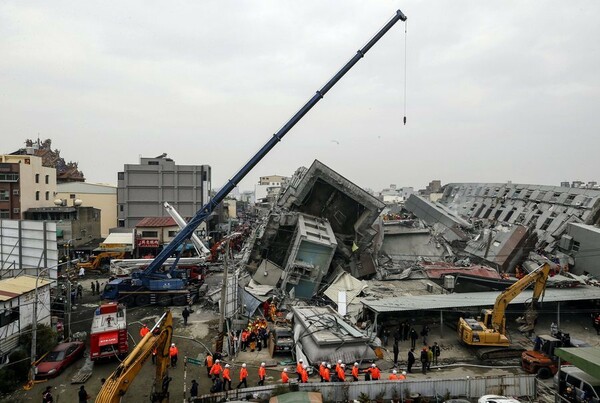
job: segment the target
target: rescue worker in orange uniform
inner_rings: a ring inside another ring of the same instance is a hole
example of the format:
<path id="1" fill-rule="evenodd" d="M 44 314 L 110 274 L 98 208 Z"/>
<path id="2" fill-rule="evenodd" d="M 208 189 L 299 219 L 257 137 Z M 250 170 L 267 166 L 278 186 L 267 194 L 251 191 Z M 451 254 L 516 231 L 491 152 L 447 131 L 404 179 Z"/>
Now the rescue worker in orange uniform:
<path id="1" fill-rule="evenodd" d="M 326 368 L 326 362 L 322 362 L 319 367 L 319 373 L 321 380 L 321 382 L 324 382 L 324 378 L 323 375 L 324 371 Z"/>
<path id="2" fill-rule="evenodd" d="M 300 383 L 302 378 L 302 373 L 303 359 L 299 359 L 297 364 L 296 367 L 297 379 Z"/>
<path id="3" fill-rule="evenodd" d="M 392 374 L 390 374 L 388 379 L 391 380 L 399 380 L 399 378 L 397 374 L 397 372 L 398 371 L 394 370 L 393 369 Z"/>
<path id="4" fill-rule="evenodd" d="M 170 348 L 169 350 L 169 354 L 171 361 L 171 365 L 174 369 L 175 368 L 177 363 L 178 357 L 178 349 L 175 344 L 176 343 L 172 343 Z"/>
<path id="5" fill-rule="evenodd" d="M 258 385 L 263 386 L 266 378 L 266 371 L 265 364 L 266 363 L 262 362 L 259 368 L 258 372 L 259 380 Z"/>
<path id="6" fill-rule="evenodd" d="M 282 383 L 287 384 L 289 382 L 288 369 L 289 368 L 284 368 L 281 374 L 281 379 Z"/>
<path id="7" fill-rule="evenodd" d="M 224 379 L 223 389 L 224 391 L 231 390 L 232 390 L 231 379 L 230 369 L 230 365 L 226 364 L 224 369 L 223 372 L 223 381 Z"/>
<path id="8" fill-rule="evenodd" d="M 212 366 L 212 367 L 209 374 L 212 376 L 213 383 L 218 378 L 220 378 L 220 375 L 223 369 L 220 363 L 220 361 L 221 360 L 217 359 Z"/>
<path id="9" fill-rule="evenodd" d="M 149 331 L 149 330 L 146 324 L 145 323 L 140 330 L 139 334 L 142 339 Z"/>
<path id="10" fill-rule="evenodd" d="M 355 362 L 352 369 L 351 373 L 353 378 L 354 383 L 355 382 L 359 380 L 359 364 L 356 362 Z"/>
<path id="11" fill-rule="evenodd" d="M 331 372 L 330 374 L 331 369 L 331 365 L 329 364 L 328 363 L 325 369 L 324 368 L 323 376 L 324 382 L 330 382 L 331 380 Z"/>
<path id="12" fill-rule="evenodd" d="M 371 379 L 374 380 L 380 380 L 381 376 L 380 370 L 379 369 L 374 362 L 371 366 Z"/>
<path id="13" fill-rule="evenodd" d="M 398 377 L 399 380 L 406 380 L 406 373 L 407 375 L 406 371 L 403 371 Z"/>
<path id="14" fill-rule="evenodd" d="M 213 364 L 213 359 L 212 355 L 208 352 L 205 359 L 205 364 L 207 369 L 207 373 L 208 377 L 211 377 L 211 371 Z"/>
<path id="15" fill-rule="evenodd" d="M 307 365 L 303 365 L 302 367 L 301 380 L 302 383 L 307 383 L 308 381 L 308 376 Z"/>
<path id="16" fill-rule="evenodd" d="M 346 364 L 340 363 L 337 368 L 336 374 L 339 382 L 345 382 L 345 365 Z"/>
<path id="17" fill-rule="evenodd" d="M 239 376 L 240 382 L 237 387 L 238 390 L 240 388 L 242 384 L 247 388 L 248 387 L 247 382 L 248 372 L 246 367 L 246 363 L 243 363 L 241 368 Z"/>

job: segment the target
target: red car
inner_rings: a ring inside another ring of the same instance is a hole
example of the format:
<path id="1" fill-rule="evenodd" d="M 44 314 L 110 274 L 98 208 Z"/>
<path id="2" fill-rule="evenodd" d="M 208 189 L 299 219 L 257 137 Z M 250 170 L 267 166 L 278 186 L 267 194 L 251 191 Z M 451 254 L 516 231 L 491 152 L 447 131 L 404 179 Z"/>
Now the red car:
<path id="1" fill-rule="evenodd" d="M 85 349 L 85 343 L 78 341 L 72 342 L 60 343 L 39 362 L 36 367 L 36 377 L 43 378 L 48 378 L 57 376 L 68 366 L 83 356 Z"/>

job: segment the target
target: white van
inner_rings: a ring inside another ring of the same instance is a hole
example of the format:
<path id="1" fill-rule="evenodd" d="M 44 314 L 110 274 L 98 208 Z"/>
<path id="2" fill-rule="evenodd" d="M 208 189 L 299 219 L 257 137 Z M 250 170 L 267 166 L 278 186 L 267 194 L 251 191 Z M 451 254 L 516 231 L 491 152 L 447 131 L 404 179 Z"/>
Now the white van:
<path id="1" fill-rule="evenodd" d="M 576 367 L 572 366 L 562 366 L 559 373 L 556 374 L 554 378 L 554 385 L 559 395 L 563 396 L 565 389 L 570 386 L 575 392 L 576 401 L 582 403 L 589 402 L 596 403 L 600 403 L 600 379 L 595 378 Z M 560 384 L 558 377 L 560 373 Z"/>

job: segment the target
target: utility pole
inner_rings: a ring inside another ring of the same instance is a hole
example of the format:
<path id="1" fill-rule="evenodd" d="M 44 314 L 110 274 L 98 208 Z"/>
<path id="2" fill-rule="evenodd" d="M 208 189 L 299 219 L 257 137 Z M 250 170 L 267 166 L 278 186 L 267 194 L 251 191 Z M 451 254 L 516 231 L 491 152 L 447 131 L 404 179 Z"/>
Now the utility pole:
<path id="1" fill-rule="evenodd" d="M 222 352 L 223 343 L 223 339 L 225 336 L 224 326 L 226 305 L 227 305 L 227 294 L 228 272 L 228 268 L 229 262 L 228 262 L 230 246 L 230 239 L 227 239 L 225 246 L 224 268 L 223 277 L 223 284 L 221 292 L 220 316 L 219 321 L 219 337 L 217 341 L 217 351 Z"/>
<path id="2" fill-rule="evenodd" d="M 70 340 L 71 328 L 70 329 L 71 319 L 71 312 L 72 308 L 71 303 L 71 282 L 69 277 L 71 269 L 70 245 L 71 244 L 67 243 L 67 268 L 66 272 L 67 274 L 66 278 L 67 286 L 67 294 L 65 304 L 65 314 L 64 335 L 65 341 Z"/>

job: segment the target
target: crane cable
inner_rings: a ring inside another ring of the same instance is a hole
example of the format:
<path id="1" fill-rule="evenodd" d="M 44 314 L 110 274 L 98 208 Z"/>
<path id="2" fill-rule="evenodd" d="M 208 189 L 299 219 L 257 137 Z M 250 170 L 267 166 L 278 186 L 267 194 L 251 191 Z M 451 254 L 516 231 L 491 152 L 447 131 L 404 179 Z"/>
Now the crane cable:
<path id="1" fill-rule="evenodd" d="M 406 104 L 407 82 L 407 23 L 405 20 L 405 44 L 404 48 L 405 52 L 404 75 L 404 115 L 403 122 L 405 126 L 407 122 L 406 109 Z"/>

